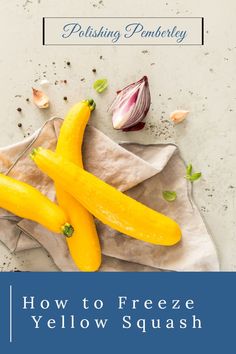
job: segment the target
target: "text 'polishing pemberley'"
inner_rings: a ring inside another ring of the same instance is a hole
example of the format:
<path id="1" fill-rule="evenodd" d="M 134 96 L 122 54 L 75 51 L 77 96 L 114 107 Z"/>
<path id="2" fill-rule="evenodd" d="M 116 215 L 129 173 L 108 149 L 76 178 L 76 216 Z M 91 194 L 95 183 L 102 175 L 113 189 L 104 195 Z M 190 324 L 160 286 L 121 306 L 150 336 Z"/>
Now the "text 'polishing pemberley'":
<path id="1" fill-rule="evenodd" d="M 204 19 L 201 17 L 177 17 L 163 18 L 159 17 L 143 18 L 100 17 L 92 18 L 85 17 L 79 18 L 45 17 L 43 20 L 43 45 L 128 45 L 132 46 L 139 45 L 204 45 Z"/>

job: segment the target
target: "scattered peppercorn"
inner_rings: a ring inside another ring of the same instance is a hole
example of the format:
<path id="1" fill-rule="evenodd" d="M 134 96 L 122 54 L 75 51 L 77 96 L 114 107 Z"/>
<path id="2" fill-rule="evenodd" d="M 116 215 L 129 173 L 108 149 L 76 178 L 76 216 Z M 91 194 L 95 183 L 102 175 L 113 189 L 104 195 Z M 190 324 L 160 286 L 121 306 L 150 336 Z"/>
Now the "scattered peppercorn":
<path id="1" fill-rule="evenodd" d="M 21 112 L 22 110 L 19 106 L 17 109 L 18 112 Z"/>
<path id="2" fill-rule="evenodd" d="M 22 123 L 18 123 L 18 127 L 21 128 L 22 127 Z"/>
<path id="3" fill-rule="evenodd" d="M 69 66 L 72 64 L 68 61 L 66 64 Z"/>
<path id="4" fill-rule="evenodd" d="M 67 84 L 67 80 L 64 80 L 64 83 Z"/>
<path id="5" fill-rule="evenodd" d="M 26 98 L 26 101 L 29 102 L 31 100 L 28 98 Z"/>
<path id="6" fill-rule="evenodd" d="M 95 68 L 91 71 L 94 73 L 96 73 L 96 69 Z"/>
<path id="7" fill-rule="evenodd" d="M 67 101 L 67 97 L 65 95 L 63 99 L 66 101 Z"/>

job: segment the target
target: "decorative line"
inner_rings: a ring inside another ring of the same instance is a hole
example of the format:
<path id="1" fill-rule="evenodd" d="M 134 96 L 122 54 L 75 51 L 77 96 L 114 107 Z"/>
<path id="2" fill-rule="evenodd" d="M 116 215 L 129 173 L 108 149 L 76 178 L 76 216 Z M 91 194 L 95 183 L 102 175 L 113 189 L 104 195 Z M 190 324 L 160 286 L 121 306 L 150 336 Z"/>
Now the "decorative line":
<path id="1" fill-rule="evenodd" d="M 42 22 L 42 45 L 45 45 L 45 17 L 43 17 Z"/>
<path id="2" fill-rule="evenodd" d="M 204 17 L 202 17 L 202 45 L 204 45 Z"/>
<path id="3" fill-rule="evenodd" d="M 13 334 L 12 327 L 13 329 L 12 322 L 13 315 L 12 312 L 12 285 L 10 285 L 9 290 L 9 342 L 12 343 L 13 339 Z"/>

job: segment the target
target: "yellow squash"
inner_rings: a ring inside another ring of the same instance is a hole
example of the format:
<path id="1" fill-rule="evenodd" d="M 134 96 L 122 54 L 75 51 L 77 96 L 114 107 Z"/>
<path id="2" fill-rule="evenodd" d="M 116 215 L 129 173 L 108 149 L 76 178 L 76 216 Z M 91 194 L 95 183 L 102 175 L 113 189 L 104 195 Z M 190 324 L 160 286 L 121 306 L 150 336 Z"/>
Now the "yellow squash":
<path id="1" fill-rule="evenodd" d="M 69 194 L 56 182 L 56 191 L 58 203 L 64 210 L 68 216 L 70 221 L 74 228 L 74 232 L 73 237 L 67 239 L 67 242 L 72 258 L 81 271 L 96 271 L 99 267 L 101 263 L 101 252 L 99 240 L 94 222 L 93 217 L 80 203 Z M 65 158 L 83 168 L 82 155 L 81 150 L 84 132 L 85 128 L 90 117 L 90 113 L 94 108 L 95 104 L 93 100 L 89 100 L 87 101 L 83 101 L 73 106 L 65 118 L 60 131 L 56 151 Z"/>
<path id="2" fill-rule="evenodd" d="M 20 217 L 32 220 L 39 223 L 48 229 L 56 233 L 62 233 L 69 238 L 73 233 L 73 228 L 67 221 L 66 213 L 56 204 L 51 201 L 39 191 L 35 188 L 25 183 L 4 175 L 0 173 L 0 207 L 5 209 L 14 214 Z"/>
<path id="3" fill-rule="evenodd" d="M 104 223 L 117 230 L 123 233 L 138 239 L 155 244 L 170 246 L 176 244 L 181 238 L 181 231 L 177 223 L 168 217 L 151 209 L 114 188 L 90 173 L 84 170 L 55 153 L 49 150 L 38 148 L 33 151 L 31 156 L 40 169 L 50 176 L 54 181 L 58 183 L 96 217 Z"/>

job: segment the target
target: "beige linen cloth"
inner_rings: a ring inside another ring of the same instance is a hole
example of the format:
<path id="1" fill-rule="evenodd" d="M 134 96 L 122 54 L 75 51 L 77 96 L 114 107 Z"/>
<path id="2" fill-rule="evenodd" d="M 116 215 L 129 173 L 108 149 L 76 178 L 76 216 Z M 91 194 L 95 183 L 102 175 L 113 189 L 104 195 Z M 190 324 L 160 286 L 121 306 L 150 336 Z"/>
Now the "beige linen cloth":
<path id="1" fill-rule="evenodd" d="M 181 271 L 219 271 L 219 263 L 215 247 L 199 212 L 191 197 L 191 184 L 184 178 L 185 172 L 185 166 L 175 145 L 171 144 L 147 145 L 146 146 L 132 143 L 117 144 L 94 127 L 88 126 L 85 134 L 83 150 L 83 156 L 86 169 L 115 187 L 152 208 L 161 212 L 171 217 L 178 222 L 182 230 L 183 235 L 180 243 L 171 247 L 153 245 L 131 238 L 113 230 L 96 220 L 97 227 L 102 247 L 103 259 L 101 271 L 158 271 L 162 270 Z M 52 181 L 36 167 L 28 156 L 34 147 L 43 146 L 54 150 L 62 121 L 60 118 L 52 118 L 39 130 L 32 136 L 17 144 L 0 149 L 0 171 L 34 186 L 39 189 L 51 199 L 55 201 L 55 192 Z M 74 271 L 78 270 L 70 256 L 64 236 L 52 233 L 32 221 L 21 219 L 0 208 L 0 240 L 8 247 L 11 252 L 17 252 L 38 247 L 44 247 L 60 270 L 65 271 Z M 162 198 L 162 190 L 175 190 L 178 196 L 175 202 L 169 203 Z M 23 206 L 24 200 L 19 201 Z"/>

